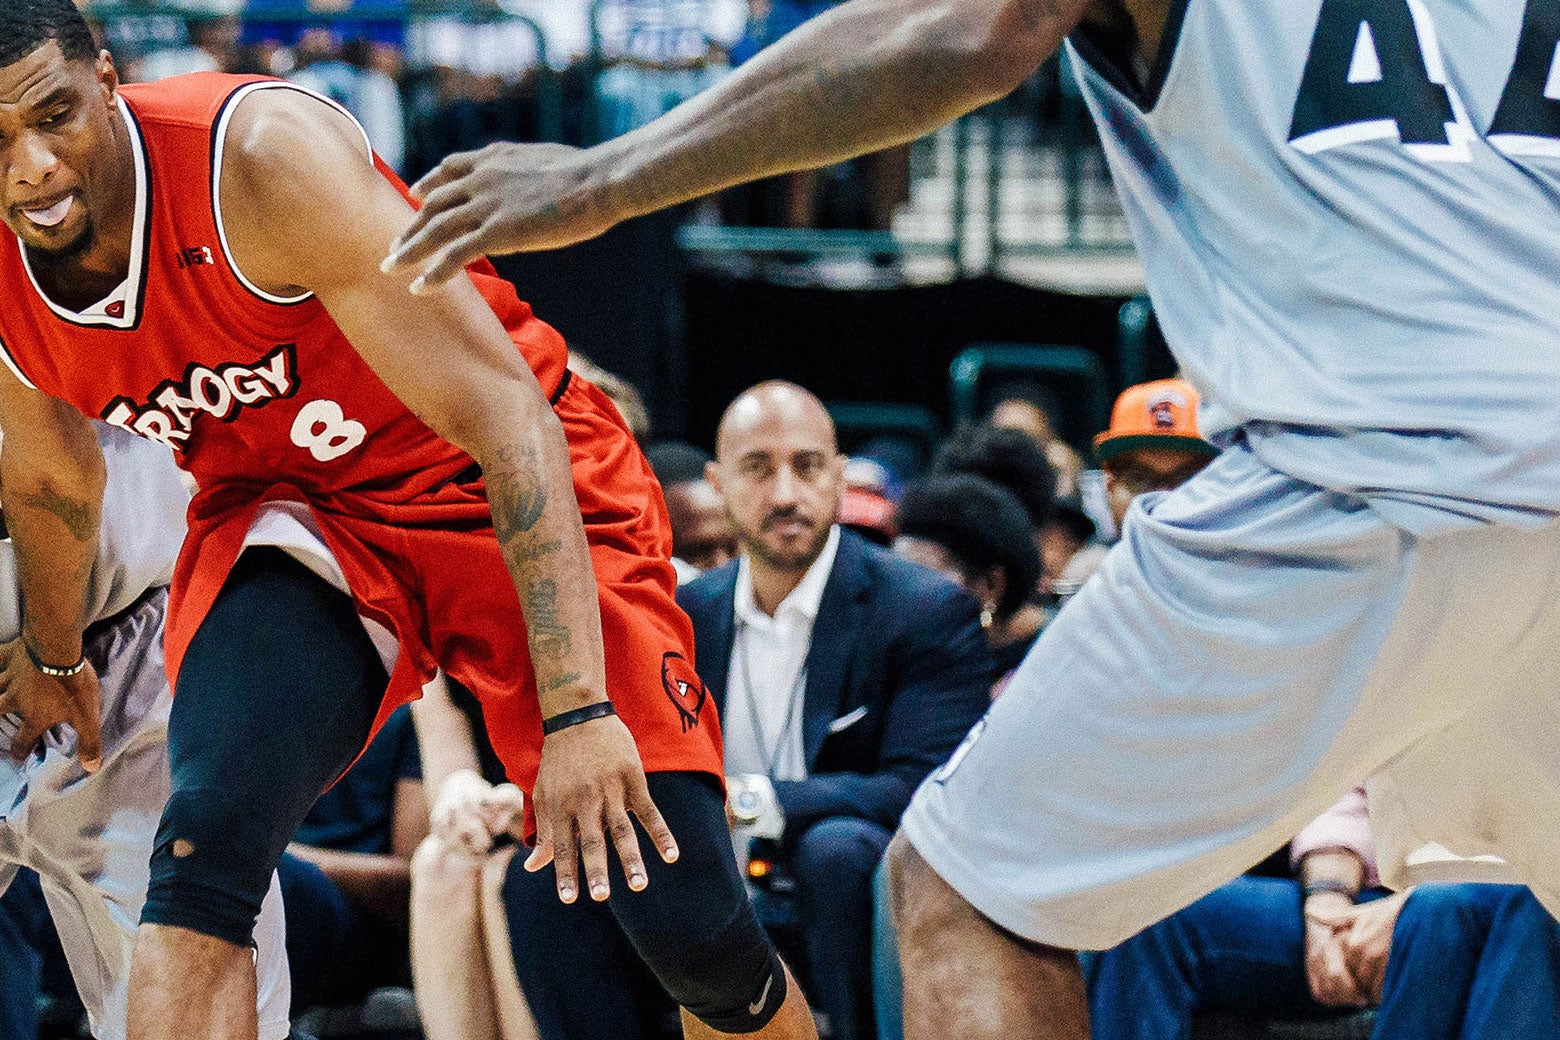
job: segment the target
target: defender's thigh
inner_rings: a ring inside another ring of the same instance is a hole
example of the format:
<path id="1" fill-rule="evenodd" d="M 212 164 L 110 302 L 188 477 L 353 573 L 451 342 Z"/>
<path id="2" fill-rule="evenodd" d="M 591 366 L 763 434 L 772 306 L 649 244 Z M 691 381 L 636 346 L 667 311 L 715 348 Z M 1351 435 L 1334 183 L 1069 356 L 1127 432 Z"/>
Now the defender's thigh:
<path id="1" fill-rule="evenodd" d="M 1276 847 L 1358 776 L 1319 776 L 1324 760 L 1355 712 L 1412 583 L 1414 546 L 1360 502 L 1273 474 L 1241 449 L 1233 449 L 1177 493 L 1152 499 L 1129 520 L 1126 539 L 1045 634 L 990 712 L 946 766 L 921 787 L 904 821 L 905 831 L 923 857 L 974 906 L 1004 928 L 1047 945 L 1079 949 L 1108 948 L 1209 891 Z M 1384 760 L 1405 739 L 1386 725 L 1349 744 L 1353 769 Z"/>

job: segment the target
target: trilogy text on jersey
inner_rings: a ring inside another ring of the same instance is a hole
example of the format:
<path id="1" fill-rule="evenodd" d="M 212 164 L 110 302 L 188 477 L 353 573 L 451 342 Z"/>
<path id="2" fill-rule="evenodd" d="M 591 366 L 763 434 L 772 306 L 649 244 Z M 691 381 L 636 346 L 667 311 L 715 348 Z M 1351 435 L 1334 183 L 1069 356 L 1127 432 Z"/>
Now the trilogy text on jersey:
<path id="1" fill-rule="evenodd" d="M 292 396 L 297 390 L 295 344 L 280 345 L 251 367 L 229 362 L 213 369 L 192 362 L 179 382 L 167 380 L 154 389 L 143 406 L 126 397 L 117 397 L 104 408 L 102 420 L 180 451 L 190 436 L 195 416 L 204 412 L 224 422 L 233 421 L 244 407 L 261 407 L 270 401 Z"/>

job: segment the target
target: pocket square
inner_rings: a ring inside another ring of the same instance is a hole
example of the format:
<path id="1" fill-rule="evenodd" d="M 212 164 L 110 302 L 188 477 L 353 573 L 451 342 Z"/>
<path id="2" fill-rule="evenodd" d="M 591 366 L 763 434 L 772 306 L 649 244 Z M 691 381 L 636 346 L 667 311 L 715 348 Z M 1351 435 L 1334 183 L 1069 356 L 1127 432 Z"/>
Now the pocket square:
<path id="1" fill-rule="evenodd" d="M 867 705 L 863 705 L 832 721 L 829 725 L 828 730 L 829 734 L 836 734 L 854 725 L 867 716 L 869 709 Z"/>

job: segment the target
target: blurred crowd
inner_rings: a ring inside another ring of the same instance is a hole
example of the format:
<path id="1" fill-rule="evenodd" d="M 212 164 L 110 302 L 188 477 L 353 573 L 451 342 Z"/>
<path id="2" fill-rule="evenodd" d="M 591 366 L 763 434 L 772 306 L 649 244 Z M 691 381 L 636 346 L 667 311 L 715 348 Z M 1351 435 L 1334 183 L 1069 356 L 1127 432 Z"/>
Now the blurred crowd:
<path id="1" fill-rule="evenodd" d="M 410 181 L 448 155 L 499 140 L 547 140 L 582 145 L 627 133 L 703 90 L 773 41 L 837 0 L 230 0 L 121 0 L 85 4 L 127 81 L 138 83 L 201 70 L 285 77 L 335 100 L 359 118 L 379 155 Z M 899 148 L 819 175 L 799 175 L 728 194 L 706 218 L 737 224 L 802 227 L 824 224 L 883 229 L 908 191 L 908 153 Z"/>

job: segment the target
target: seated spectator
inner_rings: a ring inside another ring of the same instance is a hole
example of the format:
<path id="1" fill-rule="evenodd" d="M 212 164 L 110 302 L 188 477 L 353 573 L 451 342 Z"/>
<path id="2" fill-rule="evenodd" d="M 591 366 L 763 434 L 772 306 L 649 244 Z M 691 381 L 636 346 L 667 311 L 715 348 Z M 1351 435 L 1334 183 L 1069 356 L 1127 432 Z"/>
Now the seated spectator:
<path id="1" fill-rule="evenodd" d="M 1057 415 L 1061 407 L 1054 392 L 1042 383 L 1031 379 L 1015 379 L 1001 383 L 991 396 L 992 406 L 985 421 L 991 426 L 1016 430 L 1031 438 L 1044 452 L 1057 476 L 1057 495 L 1064 499 L 1078 495 L 1078 477 L 1085 468 L 1083 459 L 1062 437 L 1058 430 Z"/>
<path id="2" fill-rule="evenodd" d="M 394 713 L 350 770 L 314 804 L 278 867 L 287 925 L 287 948 L 291 971 L 294 1013 L 309 1007 L 355 1005 L 377 987 L 410 985 L 408 925 L 411 856 L 427 832 L 428 810 L 423 794 L 418 746 L 408 707 Z"/>
<path id="3" fill-rule="evenodd" d="M 392 169 L 400 171 L 405 155 L 405 118 L 398 87 L 390 77 L 373 67 L 374 49 L 371 41 L 361 37 L 352 38 L 338 48 L 334 46 L 334 38 L 327 30 L 317 29 L 302 37 L 296 49 L 297 66 L 288 78 L 302 86 L 332 99 L 352 114 L 363 127 L 374 150 Z"/>
<path id="4" fill-rule="evenodd" d="M 871 877 L 910 795 L 928 772 L 945 760 L 988 703 L 990 657 L 978 630 L 978 605 L 953 584 L 887 554 L 834 524 L 840 508 L 843 461 L 827 411 L 813 395 L 787 383 L 764 383 L 738 397 L 722 418 L 712 479 L 725 497 L 743 552 L 740 561 L 684 587 L 680 598 L 694 623 L 701 673 L 722 712 L 730 789 L 738 839 L 764 839 L 773 858 L 771 878 L 785 876 L 795 885 L 795 906 L 814 1003 L 827 1017 L 837 1040 L 873 1037 L 870 979 Z"/>
<path id="5" fill-rule="evenodd" d="M 1108 548 L 1097 540 L 1095 523 L 1083 510 L 1078 499 L 1057 499 L 1049 516 L 1039 531 L 1039 541 L 1042 564 L 1041 592 L 1052 602 L 1060 603 L 1073 594 L 1087 581 L 1104 561 Z"/>
<path id="6" fill-rule="evenodd" d="M 1031 602 L 1029 594 L 1038 580 L 1042 565 L 1030 534 L 1029 519 L 1021 504 L 1006 490 L 986 479 L 966 474 L 927 477 L 908 486 L 897 513 L 899 535 L 893 547 L 902 556 L 954 579 L 975 595 L 982 604 L 981 622 L 996 665 L 994 696 L 1037 639 L 1045 620 L 1044 612 Z"/>
<path id="7" fill-rule="evenodd" d="M 502 782 L 503 770 L 474 720 L 481 712 L 474 698 L 441 675 L 428 685 L 413 710 L 423 756 L 426 790 L 431 794 L 430 832 L 412 858 L 411 957 L 421 1019 L 427 1040 L 535 1040 L 537 1029 L 516 977 L 501 887 L 518 848 L 509 831 L 519 823 L 524 799 L 516 786 Z"/>
<path id="8" fill-rule="evenodd" d="M 961 427 L 945 441 L 934 458 L 931 470 L 933 474 L 967 473 L 990 480 L 1011 493 L 1024 507 L 1030 518 L 1032 540 L 1044 563 L 1046 547 L 1041 535 L 1056 510 L 1056 474 L 1041 449 L 1029 436 L 1012 429 L 982 425 Z M 1038 585 L 1031 593 L 1038 595 L 1041 591 Z"/>
<path id="9" fill-rule="evenodd" d="M 707 479 L 706 468 L 714 460 L 706 452 L 683 442 L 663 442 L 647 448 L 646 456 L 662 488 L 672 529 L 673 547 L 672 562 L 677 571 L 679 584 L 684 584 L 705 571 L 723 566 L 735 557 L 738 550 L 734 532 L 722 498 Z"/>
<path id="10" fill-rule="evenodd" d="M 1560 1019 L 1560 928 L 1525 887 L 1482 884 L 1433 884 L 1390 896 L 1373 887 L 1376 867 L 1363 789 L 1354 791 L 1301 833 L 1293 844 L 1296 880 L 1241 877 L 1115 948 L 1087 960 L 1094 1040 L 1173 1040 L 1190 1037 L 1195 1013 L 1218 1008 L 1258 1018 L 1313 1018 L 1352 1008 L 1379 1006 L 1373 1036 L 1377 1040 L 1550 1040 Z"/>
<path id="11" fill-rule="evenodd" d="M 784 928 L 776 903 L 784 901 L 801 947 L 802 987 L 829 1021 L 836 1040 L 873 1037 L 870 982 L 871 876 L 913 790 L 949 754 L 988 704 L 990 658 L 979 629 L 977 603 L 953 583 L 897 558 L 838 526 L 843 466 L 830 417 L 815 396 L 790 384 L 765 383 L 737 398 L 721 423 L 713 482 L 725 498 L 744 555 L 680 589 L 679 599 L 693 622 L 702 679 L 722 711 L 734 840 L 743 857 L 758 847 L 748 875 L 765 877 L 759 914 L 771 928 Z M 575 905 L 563 919 L 550 880 L 511 866 L 505 889 L 518 973 L 542 1037 L 551 1040 L 634 1040 L 658 1035 L 662 1007 L 606 905 Z M 569 961 L 543 953 L 538 937 L 567 926 L 572 948 Z M 590 994 L 572 983 L 584 974 L 598 982 Z"/>
<path id="12" fill-rule="evenodd" d="M 741 37 L 748 19 L 745 0 L 604 0 L 597 9 L 602 60 L 607 64 L 596 83 L 602 140 L 618 136 L 648 123 L 717 82 L 731 70 L 726 53 Z"/>
<path id="13" fill-rule="evenodd" d="M 1106 473 L 1106 492 L 1118 532 L 1123 531 L 1129 505 L 1140 495 L 1150 491 L 1172 491 L 1206 466 L 1219 450 L 1202 436 L 1196 420 L 1200 397 L 1194 386 L 1181 379 L 1166 379 L 1130 387 L 1119 396 L 1114 406 L 1110 427 L 1095 439 L 1095 451 Z"/>

